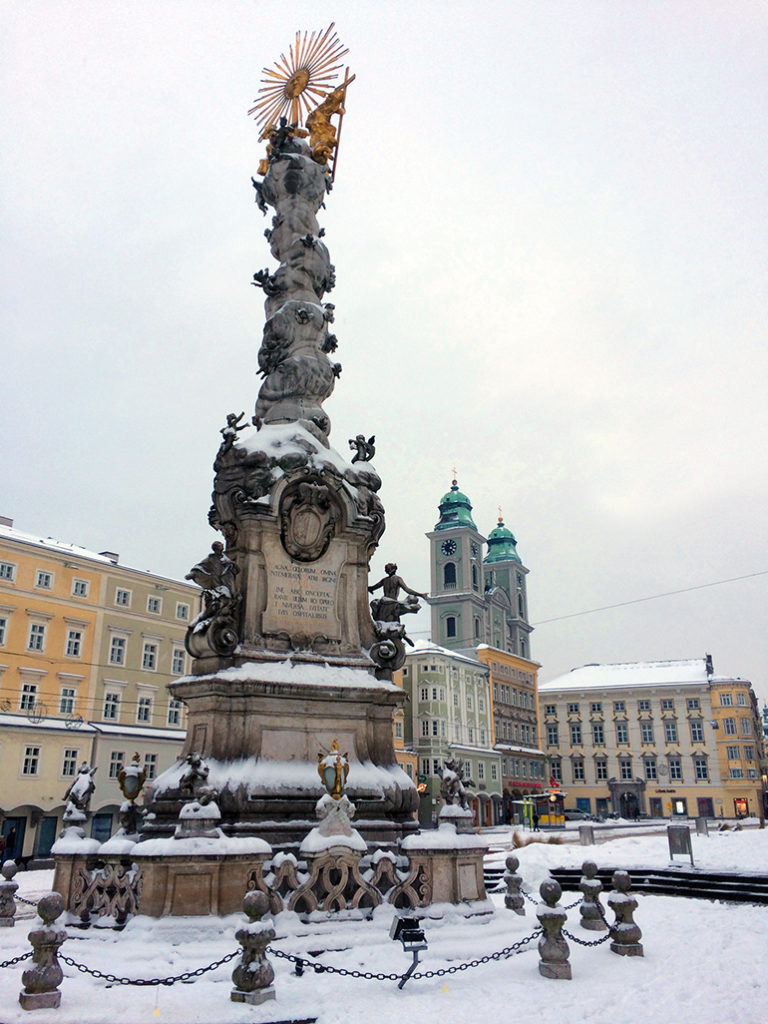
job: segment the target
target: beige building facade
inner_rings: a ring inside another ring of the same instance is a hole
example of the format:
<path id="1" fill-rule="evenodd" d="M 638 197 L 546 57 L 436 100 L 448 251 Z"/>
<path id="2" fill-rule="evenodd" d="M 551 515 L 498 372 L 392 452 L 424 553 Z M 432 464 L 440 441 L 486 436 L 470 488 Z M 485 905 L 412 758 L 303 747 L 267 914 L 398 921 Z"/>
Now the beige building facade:
<path id="1" fill-rule="evenodd" d="M 757 727 L 757 705 L 749 683 L 714 676 L 711 657 L 691 660 L 588 665 L 539 685 L 542 746 L 547 756 L 550 774 L 566 793 L 565 806 L 601 816 L 613 813 L 626 817 L 728 817 L 759 813 L 762 805 L 762 782 L 758 771 L 761 752 Z"/>
<path id="2" fill-rule="evenodd" d="M 83 760 L 96 767 L 91 828 L 96 838 L 107 838 L 116 826 L 116 814 L 122 798 L 117 782 L 118 769 L 138 752 L 148 780 L 175 762 L 185 734 L 185 708 L 167 695 L 166 684 L 187 671 L 189 659 L 184 648 L 185 629 L 198 610 L 198 587 L 120 565 L 116 552 L 94 553 L 77 546 L 15 530 L 11 520 L 0 518 L 0 830 L 6 841 L 6 856 L 45 857 L 61 828 L 65 794 Z"/>

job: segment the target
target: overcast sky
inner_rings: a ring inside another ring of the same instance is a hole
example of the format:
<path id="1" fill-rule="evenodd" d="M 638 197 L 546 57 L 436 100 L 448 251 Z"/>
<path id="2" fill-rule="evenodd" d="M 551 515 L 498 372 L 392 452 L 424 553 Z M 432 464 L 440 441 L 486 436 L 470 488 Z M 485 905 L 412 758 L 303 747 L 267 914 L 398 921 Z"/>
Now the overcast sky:
<path id="1" fill-rule="evenodd" d="M 350 87 L 335 188 L 320 218 L 337 272 L 335 328 L 343 374 L 327 407 L 339 451 L 355 433 L 375 434 L 388 526 L 371 573 L 393 559 L 412 588 L 428 587 L 427 541 L 455 467 L 482 534 L 493 528 L 500 505 L 528 569 L 533 652 L 544 680 L 588 662 L 700 657 L 711 652 L 716 672 L 751 678 L 761 699 L 768 698 L 767 588 L 768 248 L 768 6 L 761 0 L 657 0 L 326 2 L 164 0 L 14 2 L 0 14 L 2 105 L 2 438 L 0 511 L 23 530 L 121 554 L 122 563 L 180 578 L 216 538 L 207 523 L 214 457 L 227 411 L 253 410 L 264 295 L 249 284 L 255 269 L 273 267 L 250 182 L 263 151 L 249 110 L 262 75 L 301 29 L 321 29 L 334 19 L 356 82 Z M 751 578 L 588 615 L 563 616 L 750 574 Z M 429 630 L 425 613 L 412 630 Z"/>

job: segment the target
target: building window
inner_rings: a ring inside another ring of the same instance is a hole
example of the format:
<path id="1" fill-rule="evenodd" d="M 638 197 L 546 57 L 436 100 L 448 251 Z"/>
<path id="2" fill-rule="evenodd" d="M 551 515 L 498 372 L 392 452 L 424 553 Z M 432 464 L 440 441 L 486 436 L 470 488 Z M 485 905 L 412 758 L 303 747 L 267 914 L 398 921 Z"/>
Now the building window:
<path id="1" fill-rule="evenodd" d="M 438 775 L 440 771 L 441 767 L 439 759 L 435 758 L 432 762 L 432 769 L 434 775 Z"/>
<path id="2" fill-rule="evenodd" d="M 156 643 L 149 642 L 145 642 L 143 646 L 142 665 L 142 669 L 150 671 L 155 671 L 157 666 L 157 655 L 158 647 Z"/>
<path id="3" fill-rule="evenodd" d="M 431 731 L 433 736 L 438 736 L 439 732 L 439 724 L 437 718 L 431 722 Z"/>
<path id="4" fill-rule="evenodd" d="M 8 562 L 0 561 L 0 580 L 4 580 L 8 582 L 15 582 L 16 565 Z"/>
<path id="5" fill-rule="evenodd" d="M 725 707 L 729 707 L 733 706 L 733 697 L 732 693 L 726 693 L 724 692 L 720 694 L 720 706 Z"/>
<path id="6" fill-rule="evenodd" d="M 682 765 L 681 758 L 677 757 L 671 757 L 668 759 L 670 780 L 678 781 L 682 781 Z"/>
<path id="7" fill-rule="evenodd" d="M 403 726 L 401 721 L 395 721 L 395 737 L 402 740 L 403 734 Z"/>
<path id="8" fill-rule="evenodd" d="M 156 775 L 157 759 L 157 754 L 153 753 L 146 753 L 144 756 L 144 769 L 147 780 L 154 779 Z"/>
<path id="9" fill-rule="evenodd" d="M 422 737 L 429 737 L 429 720 L 425 719 L 421 723 L 421 731 Z"/>
<path id="10" fill-rule="evenodd" d="M 585 776 L 584 767 L 584 761 L 581 759 L 574 759 L 572 762 L 572 769 L 574 782 L 584 781 Z"/>
<path id="11" fill-rule="evenodd" d="M 27 776 L 33 776 L 38 774 L 39 770 L 39 766 L 40 746 L 26 746 L 22 769 L 22 775 Z"/>
<path id="12" fill-rule="evenodd" d="M 613 701 L 613 708 L 614 712 L 625 712 L 626 709 L 624 701 Z"/>
<path id="13" fill-rule="evenodd" d="M 694 758 L 694 766 L 695 776 L 697 780 L 708 780 L 708 767 L 706 758 L 702 757 Z"/>
<path id="14" fill-rule="evenodd" d="M 486 744 L 486 733 L 485 729 L 481 728 L 480 731 L 480 742 L 481 746 L 485 746 Z"/>
<path id="15" fill-rule="evenodd" d="M 458 693 L 454 693 L 453 698 L 453 704 L 454 708 L 458 708 L 459 706 L 459 697 Z"/>
<path id="16" fill-rule="evenodd" d="M 593 744 L 597 746 L 603 746 L 605 742 L 604 727 L 602 723 L 593 723 L 592 728 L 593 740 Z"/>
<path id="17" fill-rule="evenodd" d="M 438 697 L 438 691 L 437 687 L 433 687 L 432 690 L 432 699 L 433 701 L 437 701 Z"/>
<path id="18" fill-rule="evenodd" d="M 736 719 L 731 717 L 723 718 L 723 726 L 725 735 L 736 735 L 737 731 L 736 724 Z"/>
<path id="19" fill-rule="evenodd" d="M 27 647 L 28 651 L 43 652 L 45 645 L 46 625 L 38 623 L 31 623 Z"/>
<path id="20" fill-rule="evenodd" d="M 757 778 L 757 769 L 755 768 L 748 768 L 747 771 L 747 777 L 750 778 Z"/>
<path id="21" fill-rule="evenodd" d="M 491 763 L 491 781 L 498 781 L 498 766 L 496 762 Z"/>
<path id="22" fill-rule="evenodd" d="M 180 648 L 174 648 L 172 655 L 172 672 L 175 674 L 183 674 L 185 670 L 185 651 Z"/>
<path id="23" fill-rule="evenodd" d="M 753 745 L 745 745 L 743 749 L 744 749 L 744 759 L 747 761 L 754 761 L 755 757 L 755 749 Z"/>
<path id="24" fill-rule="evenodd" d="M 620 778 L 623 780 L 630 780 L 633 778 L 632 765 L 631 759 L 625 758 L 619 759 L 620 773 Z"/>
<path id="25" fill-rule="evenodd" d="M 616 729 L 616 740 L 617 744 L 625 744 L 629 742 L 628 731 L 628 727 L 627 723 L 621 722 L 617 722 L 615 727 Z"/>
<path id="26" fill-rule="evenodd" d="M 468 741 L 470 744 L 474 743 L 474 730 L 472 726 L 468 726 Z"/>
<path id="27" fill-rule="evenodd" d="M 582 741 L 582 736 L 581 725 L 578 723 L 572 723 L 570 726 L 570 737 L 571 745 L 581 745 Z"/>
<path id="28" fill-rule="evenodd" d="M 647 712 L 651 710 L 651 704 L 650 700 L 643 699 L 638 701 L 638 711 L 643 712 Z"/>
<path id="29" fill-rule="evenodd" d="M 189 618 L 190 605 L 186 603 L 179 602 L 176 606 L 176 618 L 182 620 L 187 621 Z"/>
<path id="30" fill-rule="evenodd" d="M 59 714 L 66 714 L 70 715 L 74 713 L 75 706 L 76 692 L 75 688 L 71 687 L 63 687 L 60 692 L 59 709 Z"/>
<path id="31" fill-rule="evenodd" d="M 690 723 L 691 742 L 703 742 L 704 738 L 702 720 L 698 719 L 693 719 Z M 733 731 L 735 732 L 735 726 Z"/>
<path id="32" fill-rule="evenodd" d="M 479 639 L 480 635 L 480 619 L 476 617 L 474 619 L 474 637 Z"/>
<path id="33" fill-rule="evenodd" d="M 662 711 L 674 711 L 674 699 L 661 699 L 661 707 Z"/>
<path id="34" fill-rule="evenodd" d="M 160 614 L 162 605 L 161 599 L 155 596 L 149 596 L 147 602 L 147 612 L 151 614 Z"/>
<path id="35" fill-rule="evenodd" d="M 567 714 L 579 714 L 579 703 L 569 703 L 567 706 Z"/>
<path id="36" fill-rule="evenodd" d="M 140 696 L 138 700 L 137 713 L 137 722 L 146 723 L 151 721 L 152 713 L 152 698 L 147 696 Z"/>
<path id="37" fill-rule="evenodd" d="M 688 710 L 698 710 L 700 707 L 700 700 L 697 698 L 689 698 L 686 702 L 686 706 Z"/>
<path id="38" fill-rule="evenodd" d="M 655 781 L 657 778 L 657 763 L 655 759 L 648 758 L 644 760 L 645 776 L 646 780 L 651 781 Z"/>
<path id="39" fill-rule="evenodd" d="M 420 699 L 423 701 L 429 701 L 429 689 L 426 687 L 422 687 L 420 690 Z"/>
<path id="40" fill-rule="evenodd" d="M 678 737 L 677 722 L 673 720 L 664 722 L 664 729 L 665 741 L 668 743 L 678 743 Z"/>
<path id="41" fill-rule="evenodd" d="M 654 734 L 653 723 L 650 721 L 644 721 L 640 723 L 641 729 L 641 741 L 644 743 L 654 743 Z"/>
<path id="42" fill-rule="evenodd" d="M 602 713 L 602 702 L 592 702 L 590 705 L 590 709 L 591 713 L 596 714 Z"/>
<path id="43" fill-rule="evenodd" d="M 478 711 L 483 712 L 485 711 L 485 702 L 483 696 L 478 696 Z"/>
<path id="44" fill-rule="evenodd" d="M 467 694 L 466 699 L 466 705 L 468 710 L 473 710 L 473 702 L 471 694 Z"/>
<path id="45" fill-rule="evenodd" d="M 557 724 L 549 724 L 547 727 L 547 746 L 558 746 L 559 740 L 559 732 Z"/>
<path id="46" fill-rule="evenodd" d="M 740 718 L 741 726 L 741 736 L 752 736 L 752 729 L 750 720 L 746 718 Z"/>
<path id="47" fill-rule="evenodd" d="M 735 779 L 740 779 L 744 777 L 743 769 L 740 765 L 739 767 L 731 767 L 729 773 L 730 778 Z"/>
<path id="48" fill-rule="evenodd" d="M 180 725 L 181 716 L 182 702 L 176 698 L 172 698 L 169 703 L 168 707 L 167 724 L 170 725 Z"/>
<path id="49" fill-rule="evenodd" d="M 551 775 L 557 784 L 562 782 L 562 765 L 560 760 L 552 760 L 550 766 Z"/>
<path id="50" fill-rule="evenodd" d="M 48 590 L 52 589 L 53 579 L 52 573 L 42 570 L 36 570 L 35 587 L 40 589 L 44 589 Z"/>
<path id="51" fill-rule="evenodd" d="M 485 780 L 485 763 L 481 760 L 478 764 L 478 780 Z"/>
<path id="52" fill-rule="evenodd" d="M 82 630 L 76 629 L 69 629 L 67 633 L 66 650 L 66 655 L 70 657 L 81 657 L 82 647 L 82 639 L 83 635 Z"/>
<path id="53" fill-rule="evenodd" d="M 443 581 L 445 589 L 454 589 L 456 586 L 456 565 L 452 562 L 447 562 L 443 568 Z"/>
<path id="54" fill-rule="evenodd" d="M 7 629 L 8 621 L 6 617 L 0 617 L 0 646 L 4 646 L 6 642 Z"/>
<path id="55" fill-rule="evenodd" d="M 746 694 L 742 692 L 738 692 L 736 696 L 736 704 L 740 706 L 747 706 L 748 703 Z"/>
<path id="56" fill-rule="evenodd" d="M 597 781 L 606 781 L 608 777 L 607 759 L 598 759 L 595 763 L 596 777 Z"/>
<path id="57" fill-rule="evenodd" d="M 118 719 L 120 698 L 119 692 L 106 692 L 104 699 L 103 716 L 105 720 L 113 721 Z"/>
<path id="58" fill-rule="evenodd" d="M 456 620 L 455 616 L 448 616 L 446 619 L 446 638 L 456 638 Z"/>
<path id="59" fill-rule="evenodd" d="M 38 688 L 37 684 L 29 683 L 23 683 L 19 703 L 19 710 L 29 712 L 34 710 L 37 700 L 37 696 Z"/>
<path id="60" fill-rule="evenodd" d="M 124 751 L 112 751 L 110 755 L 109 774 L 109 779 L 116 779 L 124 762 Z"/>
<path id="61" fill-rule="evenodd" d="M 131 602 L 131 591 L 126 589 L 117 588 L 115 594 L 115 605 L 122 607 L 129 607 Z"/>
<path id="62" fill-rule="evenodd" d="M 64 751 L 62 766 L 62 777 L 71 777 L 75 776 L 76 772 L 78 754 L 78 750 L 74 748 L 66 748 Z"/>
<path id="63" fill-rule="evenodd" d="M 556 704 L 545 704 L 545 715 L 556 715 Z"/>
<path id="64" fill-rule="evenodd" d="M 110 640 L 109 663 L 116 665 L 124 665 L 126 656 L 127 641 L 125 637 L 112 635 Z"/>
<path id="65" fill-rule="evenodd" d="M 405 766 L 407 774 L 409 778 L 413 779 L 413 765 L 409 762 L 407 762 Z"/>
<path id="66" fill-rule="evenodd" d="M 87 597 L 89 593 L 89 581 L 77 578 L 73 579 L 72 588 L 72 596 L 79 597 Z"/>
<path id="67" fill-rule="evenodd" d="M 422 758 L 421 767 L 421 772 L 424 777 L 428 776 L 430 772 L 430 762 L 428 758 Z"/>
<path id="68" fill-rule="evenodd" d="M 730 760 L 740 760 L 740 749 L 737 745 L 735 746 L 727 746 L 727 758 Z"/>

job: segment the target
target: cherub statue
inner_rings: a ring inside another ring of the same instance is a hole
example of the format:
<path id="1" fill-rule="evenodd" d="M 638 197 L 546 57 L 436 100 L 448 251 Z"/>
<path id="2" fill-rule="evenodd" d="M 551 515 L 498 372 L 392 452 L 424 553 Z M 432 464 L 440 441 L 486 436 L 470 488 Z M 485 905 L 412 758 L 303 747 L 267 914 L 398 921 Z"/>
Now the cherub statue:
<path id="1" fill-rule="evenodd" d="M 95 789 L 95 783 L 93 777 L 97 768 L 92 768 L 85 760 L 79 767 L 78 774 L 64 795 L 64 799 L 67 803 L 67 812 L 71 808 L 85 815 L 88 813 L 91 796 Z"/>
<path id="2" fill-rule="evenodd" d="M 226 426 L 220 429 L 223 440 L 219 454 L 222 454 L 230 449 L 237 438 L 237 433 L 246 428 L 247 424 L 240 422 L 245 414 L 243 410 L 238 416 L 233 413 L 226 414 Z"/>
<path id="3" fill-rule="evenodd" d="M 461 763 L 452 758 L 445 761 L 443 769 L 438 772 L 441 779 L 441 796 L 447 805 L 455 805 L 467 810 L 469 803 L 469 795 L 464 785 L 463 770 Z M 466 785 L 474 787 L 472 780 L 466 779 Z"/>
<path id="4" fill-rule="evenodd" d="M 230 606 L 235 596 L 234 581 L 240 568 L 224 552 L 223 542 L 217 541 L 212 544 L 212 553 L 192 568 L 185 578 L 191 580 L 203 589 L 203 608 L 190 627 L 191 628 L 212 618 Z"/>
<path id="5" fill-rule="evenodd" d="M 353 464 L 358 461 L 365 462 L 372 460 L 375 454 L 375 435 L 373 435 L 366 441 L 364 434 L 359 434 L 353 439 L 349 439 L 349 447 L 356 452 L 351 461 Z"/>
<path id="6" fill-rule="evenodd" d="M 197 799 L 206 785 L 209 773 L 209 767 L 200 754 L 194 751 L 186 756 L 186 767 L 180 779 L 179 786 L 180 793 L 183 798 L 192 800 Z"/>

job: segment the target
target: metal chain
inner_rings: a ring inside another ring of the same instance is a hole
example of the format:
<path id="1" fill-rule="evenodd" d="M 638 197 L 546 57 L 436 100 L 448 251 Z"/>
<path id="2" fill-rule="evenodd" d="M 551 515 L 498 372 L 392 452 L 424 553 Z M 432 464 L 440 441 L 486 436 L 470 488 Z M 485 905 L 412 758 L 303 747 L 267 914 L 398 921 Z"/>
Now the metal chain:
<path id="1" fill-rule="evenodd" d="M 582 946 L 589 947 L 594 947 L 602 944 L 611 938 L 610 932 L 605 933 L 601 938 L 594 940 L 583 940 L 579 938 L 563 928 L 562 933 L 569 939 Z"/>
<path id="2" fill-rule="evenodd" d="M 526 898 L 533 904 L 537 906 L 542 902 L 521 888 L 520 891 L 523 895 Z M 582 902 L 582 897 L 578 897 L 574 902 L 563 907 L 566 911 L 574 908 Z"/>
<path id="3" fill-rule="evenodd" d="M 65 963 L 75 968 L 82 973 L 88 974 L 96 978 L 105 980 L 112 984 L 144 986 L 172 985 L 177 982 L 190 980 L 201 976 L 225 964 L 241 954 L 243 950 L 239 948 L 231 953 L 207 966 L 175 976 L 164 978 L 142 979 L 133 979 L 118 977 L 113 974 L 108 974 L 79 963 L 67 956 L 59 954 L 59 959 Z"/>
<path id="4" fill-rule="evenodd" d="M 0 969 L 5 968 L 12 966 L 29 958 L 33 955 L 33 950 L 29 950 L 29 951 L 14 958 L 4 962 L 0 963 Z"/>
<path id="5" fill-rule="evenodd" d="M 404 975 L 398 973 L 366 972 L 335 967 L 307 960 L 297 955 L 288 953 L 268 946 L 267 952 L 277 957 L 293 961 L 303 974 L 304 968 L 309 968 L 317 974 L 327 973 L 367 980 L 400 981 Z M 532 934 L 501 950 L 477 959 L 434 971 L 416 972 L 411 975 L 411 979 L 425 979 L 449 975 L 488 963 L 509 957 L 522 950 L 524 946 L 542 934 L 542 928 L 537 928 Z"/>
<path id="6" fill-rule="evenodd" d="M 14 899 L 30 906 L 37 907 L 38 903 L 39 902 L 35 901 L 29 900 L 19 895 L 15 895 Z"/>

